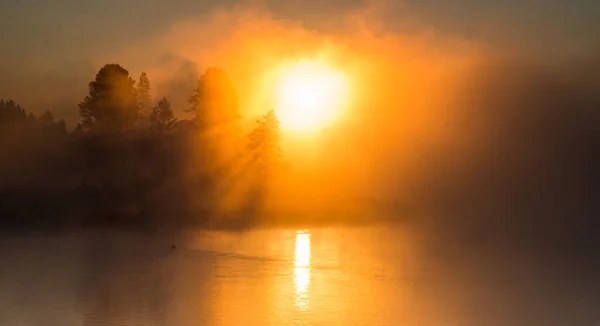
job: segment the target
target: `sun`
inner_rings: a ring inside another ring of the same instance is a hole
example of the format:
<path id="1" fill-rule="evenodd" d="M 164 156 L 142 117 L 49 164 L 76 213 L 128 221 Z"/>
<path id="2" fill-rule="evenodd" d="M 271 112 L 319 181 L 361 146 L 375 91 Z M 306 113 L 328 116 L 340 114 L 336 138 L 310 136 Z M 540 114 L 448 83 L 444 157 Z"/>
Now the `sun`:
<path id="1" fill-rule="evenodd" d="M 311 132 L 320 130 L 330 125 L 339 117 L 348 99 L 348 87 L 345 75 L 341 72 L 324 63 L 309 61 L 305 61 L 286 66 L 281 69 L 278 84 L 276 106 L 277 115 L 284 130 L 296 132 Z"/>

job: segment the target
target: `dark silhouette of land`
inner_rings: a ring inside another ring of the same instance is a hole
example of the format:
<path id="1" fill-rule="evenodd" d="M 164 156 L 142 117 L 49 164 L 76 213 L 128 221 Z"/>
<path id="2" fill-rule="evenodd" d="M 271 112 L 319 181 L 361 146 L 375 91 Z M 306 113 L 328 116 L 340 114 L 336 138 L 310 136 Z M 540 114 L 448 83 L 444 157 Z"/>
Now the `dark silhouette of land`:
<path id="1" fill-rule="evenodd" d="M 56 120 L 49 110 L 39 116 L 29 113 L 13 100 L 0 100 L 0 141 L 3 154 L 0 160 L 0 228 L 115 226 L 154 226 L 166 224 L 173 227 L 191 224 L 207 225 L 216 221 L 221 209 L 216 206 L 223 187 L 241 177 L 231 174 L 242 161 L 248 167 L 242 173 L 257 175 L 248 179 L 252 190 L 228 210 L 228 224 L 251 225 L 261 202 L 261 184 L 282 160 L 279 138 L 279 124 L 273 111 L 268 111 L 249 137 L 241 133 L 239 123 L 238 99 L 226 73 L 214 68 L 208 69 L 191 91 L 188 112 L 192 113 L 192 119 L 178 120 L 167 97 L 154 102 L 150 96 L 151 82 L 143 72 L 136 83 L 126 69 L 117 64 L 106 64 L 89 84 L 89 93 L 79 105 L 80 123 L 69 133 L 64 120 Z"/>

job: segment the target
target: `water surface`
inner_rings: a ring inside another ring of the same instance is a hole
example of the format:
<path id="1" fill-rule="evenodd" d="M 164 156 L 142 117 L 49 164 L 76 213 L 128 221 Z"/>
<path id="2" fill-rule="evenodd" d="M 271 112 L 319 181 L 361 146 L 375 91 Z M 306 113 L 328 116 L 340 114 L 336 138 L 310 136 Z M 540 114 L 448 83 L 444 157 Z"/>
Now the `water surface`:
<path id="1" fill-rule="evenodd" d="M 584 272 L 579 268 L 565 269 L 544 261 L 537 261 L 530 255 L 506 248 L 463 246 L 449 242 L 441 245 L 416 231 L 400 227 L 338 227 L 304 230 L 259 230 L 242 232 L 190 231 L 178 236 L 119 231 L 75 232 L 0 237 L 0 325 L 20 326 L 118 325 L 414 325 L 600 325 L 598 286 L 593 271 Z"/>

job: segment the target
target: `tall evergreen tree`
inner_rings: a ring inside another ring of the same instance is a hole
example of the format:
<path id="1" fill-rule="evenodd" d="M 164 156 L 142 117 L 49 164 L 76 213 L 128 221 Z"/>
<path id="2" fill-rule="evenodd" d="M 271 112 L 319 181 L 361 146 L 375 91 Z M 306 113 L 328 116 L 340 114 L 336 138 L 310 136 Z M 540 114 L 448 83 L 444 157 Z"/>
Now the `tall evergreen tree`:
<path id="1" fill-rule="evenodd" d="M 186 111 L 192 113 L 199 124 L 205 126 L 212 126 L 216 124 L 228 123 L 239 118 L 238 105 L 238 97 L 228 76 L 225 72 L 216 68 L 208 68 L 198 81 L 197 87 L 193 89 L 193 93 L 188 98 L 189 107 Z"/>
<path id="2" fill-rule="evenodd" d="M 150 122 L 153 130 L 160 132 L 171 131 L 177 120 L 174 115 L 171 104 L 166 97 L 163 97 L 154 108 L 150 116 Z"/>
<path id="3" fill-rule="evenodd" d="M 75 138 L 78 138 L 83 136 L 85 132 L 84 133 L 84 128 L 82 124 L 80 123 L 78 123 L 71 133 L 71 136 Z"/>
<path id="4" fill-rule="evenodd" d="M 37 118 L 31 111 L 27 116 L 28 121 L 33 124 L 37 122 L 38 119 Z"/>
<path id="5" fill-rule="evenodd" d="M 24 109 L 19 105 L 12 100 L 0 102 L 0 122 L 4 123 L 25 122 L 27 121 L 27 115 Z"/>
<path id="6" fill-rule="evenodd" d="M 52 113 L 48 110 L 46 110 L 40 117 L 39 121 L 42 123 L 42 126 L 47 127 L 48 127 L 54 124 L 54 117 Z"/>
<path id="7" fill-rule="evenodd" d="M 194 115 L 193 121 L 201 135 L 195 150 L 200 163 L 204 168 L 199 173 L 212 180 L 215 185 L 219 182 L 215 179 L 223 179 L 234 162 L 231 158 L 240 150 L 241 137 L 239 123 L 238 96 L 228 76 L 224 71 L 214 68 L 209 68 L 201 77 L 188 100 L 190 106 L 187 111 Z"/>
<path id="8" fill-rule="evenodd" d="M 66 124 L 67 123 L 63 120 L 65 119 L 60 119 L 56 124 L 56 126 L 57 132 L 64 136 L 68 136 L 68 132 Z"/>
<path id="9" fill-rule="evenodd" d="M 280 123 L 273 109 L 271 109 L 257 121 L 258 126 L 250 133 L 248 147 L 252 152 L 253 159 L 258 163 L 260 167 L 268 170 L 278 168 L 283 165 L 283 157 L 281 147 L 281 138 Z"/>
<path id="10" fill-rule="evenodd" d="M 121 131 L 133 127 L 137 117 L 138 108 L 135 93 L 134 82 L 126 69 L 117 64 L 107 64 L 101 68 L 97 74 L 95 79 L 89 83 L 89 94 L 79 105 L 82 126 L 87 130 L 110 132 Z"/>
<path id="11" fill-rule="evenodd" d="M 151 94 L 151 85 L 146 73 L 142 72 L 139 78 L 136 89 L 137 101 L 139 109 L 139 113 L 141 117 L 146 117 L 150 115 L 152 99 Z"/>

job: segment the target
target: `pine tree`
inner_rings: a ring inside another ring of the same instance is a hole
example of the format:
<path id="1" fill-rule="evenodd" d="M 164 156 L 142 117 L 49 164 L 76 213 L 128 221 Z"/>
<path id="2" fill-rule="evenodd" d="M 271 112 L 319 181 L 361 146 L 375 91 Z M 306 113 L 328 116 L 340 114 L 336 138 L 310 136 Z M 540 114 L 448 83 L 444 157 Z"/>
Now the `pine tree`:
<path id="1" fill-rule="evenodd" d="M 202 153 L 197 156 L 202 160 L 201 164 L 204 168 L 201 174 L 206 174 L 205 178 L 212 179 L 213 184 L 219 184 L 219 179 L 223 180 L 222 176 L 226 175 L 235 162 L 230 158 L 238 153 L 241 149 L 244 138 L 241 133 L 239 123 L 240 116 L 238 108 L 238 96 L 228 76 L 224 71 L 214 68 L 209 68 L 200 78 L 196 87 L 188 98 L 189 106 L 187 112 L 194 114 L 193 123 L 201 136 L 197 143 L 195 151 Z"/>
<path id="2" fill-rule="evenodd" d="M 281 138 L 280 123 L 273 109 L 271 109 L 257 121 L 258 126 L 250 133 L 249 138 L 250 141 L 248 147 L 252 152 L 253 158 L 261 167 L 268 170 L 281 167 L 283 164 L 283 157 L 281 147 Z"/>
<path id="3" fill-rule="evenodd" d="M 216 68 L 208 68 L 198 81 L 197 87 L 193 89 L 193 93 L 188 98 L 189 107 L 186 111 L 192 113 L 197 122 L 204 126 L 211 126 L 217 124 L 228 123 L 239 118 L 238 105 L 238 97 L 226 73 Z"/>
<path id="4" fill-rule="evenodd" d="M 54 125 L 54 117 L 52 113 L 48 110 L 47 110 L 40 116 L 39 120 L 42 124 L 43 127 L 50 127 Z"/>
<path id="5" fill-rule="evenodd" d="M 136 94 L 139 111 L 140 117 L 146 117 L 150 115 L 151 106 L 152 100 L 151 93 L 151 85 L 146 73 L 142 72 L 139 78 L 136 89 Z"/>
<path id="6" fill-rule="evenodd" d="M 134 82 L 126 69 L 117 64 L 107 64 L 101 68 L 97 74 L 95 79 L 89 83 L 89 94 L 79 105 L 79 110 L 82 120 L 81 122 L 85 130 L 90 130 L 108 132 L 119 132 L 134 126 L 137 116 L 138 108 L 135 93 Z"/>
<path id="7" fill-rule="evenodd" d="M 71 136 L 75 138 L 78 138 L 83 136 L 84 134 L 84 128 L 82 124 L 80 123 L 79 122 L 71 133 Z"/>
<path id="8" fill-rule="evenodd" d="M 63 136 L 68 136 L 68 132 L 66 124 L 67 123 L 63 120 L 65 119 L 60 119 L 56 124 L 56 128 L 58 133 Z"/>
<path id="9" fill-rule="evenodd" d="M 5 122 L 3 123 L 23 122 L 27 121 L 27 115 L 20 105 L 19 105 L 12 100 L 9 100 L 5 102 L 0 102 L 0 121 Z"/>
<path id="10" fill-rule="evenodd" d="M 150 122 L 153 130 L 160 132 L 171 131 L 177 120 L 174 115 L 171 104 L 166 97 L 163 97 L 154 108 L 150 116 Z"/>
<path id="11" fill-rule="evenodd" d="M 27 118 L 29 122 L 29 123 L 33 124 L 37 123 L 38 120 L 36 116 L 31 112 L 30 112 L 27 117 Z"/>

